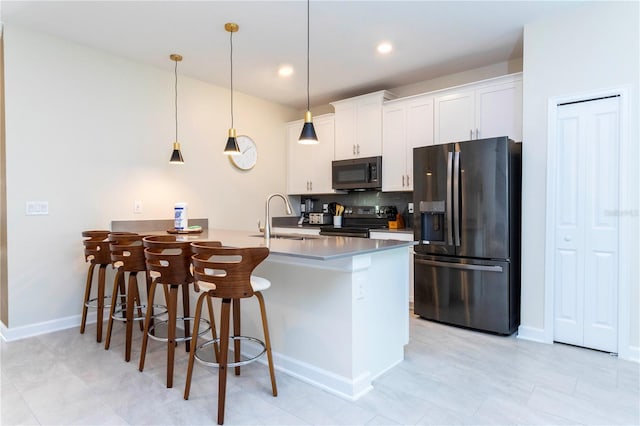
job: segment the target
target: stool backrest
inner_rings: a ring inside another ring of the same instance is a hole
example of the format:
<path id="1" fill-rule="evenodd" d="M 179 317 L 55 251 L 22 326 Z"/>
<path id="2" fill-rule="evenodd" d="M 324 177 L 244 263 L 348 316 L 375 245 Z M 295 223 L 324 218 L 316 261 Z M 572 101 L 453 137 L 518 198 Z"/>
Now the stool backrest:
<path id="1" fill-rule="evenodd" d="M 107 265 L 111 263 L 110 251 L 108 237 L 110 231 L 100 230 L 92 230 L 88 231 L 83 231 L 82 233 L 84 248 L 85 260 L 94 264 Z"/>
<path id="2" fill-rule="evenodd" d="M 160 276 L 156 279 L 159 283 L 180 285 L 193 282 L 193 277 L 190 270 L 192 252 L 190 242 L 178 240 L 176 235 L 168 235 L 164 236 L 149 236 L 143 238 L 144 252 L 147 270 L 151 272 L 157 272 Z"/>
<path id="3" fill-rule="evenodd" d="M 135 233 L 127 232 L 113 232 L 108 235 L 110 249 L 111 259 L 114 266 L 119 267 L 128 272 L 136 272 L 145 271 L 146 267 L 143 243 L 143 236 Z"/>
<path id="4" fill-rule="evenodd" d="M 215 284 L 215 289 L 208 290 L 210 295 L 222 298 L 246 298 L 254 295 L 251 283 L 251 275 L 253 271 L 269 254 L 269 249 L 265 247 L 235 248 L 212 246 L 204 243 L 194 242 L 192 246 L 194 254 L 192 260 L 196 280 Z"/>

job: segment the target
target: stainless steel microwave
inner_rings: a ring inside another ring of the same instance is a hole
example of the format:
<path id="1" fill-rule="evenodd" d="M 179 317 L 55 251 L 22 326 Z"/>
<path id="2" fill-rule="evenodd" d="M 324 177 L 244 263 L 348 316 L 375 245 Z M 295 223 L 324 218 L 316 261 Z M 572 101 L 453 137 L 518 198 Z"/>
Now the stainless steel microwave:
<path id="1" fill-rule="evenodd" d="M 336 190 L 380 190 L 382 186 L 382 156 L 371 157 L 333 161 L 332 164 L 332 188 Z"/>

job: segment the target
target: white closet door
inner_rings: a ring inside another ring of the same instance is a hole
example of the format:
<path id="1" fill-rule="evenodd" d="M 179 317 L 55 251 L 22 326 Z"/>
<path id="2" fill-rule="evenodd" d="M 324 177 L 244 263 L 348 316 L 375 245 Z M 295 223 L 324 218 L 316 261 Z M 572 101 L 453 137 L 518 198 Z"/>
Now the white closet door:
<path id="1" fill-rule="evenodd" d="M 554 340 L 617 353 L 618 283 L 618 186 L 619 126 L 618 97 L 558 106 L 557 139 L 555 262 L 554 280 L 555 292 L 555 311 Z"/>

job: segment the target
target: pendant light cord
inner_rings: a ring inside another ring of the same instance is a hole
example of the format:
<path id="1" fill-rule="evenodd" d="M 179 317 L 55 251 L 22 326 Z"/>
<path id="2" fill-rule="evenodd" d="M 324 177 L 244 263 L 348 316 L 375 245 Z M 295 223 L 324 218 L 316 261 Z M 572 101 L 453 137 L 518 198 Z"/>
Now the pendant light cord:
<path id="1" fill-rule="evenodd" d="M 231 87 L 230 99 L 231 109 L 231 128 L 234 128 L 233 102 L 233 43 L 232 39 L 233 35 L 233 31 L 230 31 L 230 71 L 231 77 L 230 75 Z"/>
<path id="2" fill-rule="evenodd" d="M 177 90 L 178 92 L 177 75 L 177 68 L 178 62 L 176 59 L 175 64 L 174 70 L 175 82 L 175 88 L 174 92 L 175 94 L 174 102 L 175 108 L 175 142 L 178 142 L 178 112 L 177 114 L 178 108 L 178 97 Z"/>
<path id="3" fill-rule="evenodd" d="M 307 0 L 307 111 L 310 111 L 310 106 L 309 83 L 309 77 L 310 61 L 309 57 L 310 45 L 310 16 L 309 18 L 310 12 L 310 2 L 311 1 Z"/>

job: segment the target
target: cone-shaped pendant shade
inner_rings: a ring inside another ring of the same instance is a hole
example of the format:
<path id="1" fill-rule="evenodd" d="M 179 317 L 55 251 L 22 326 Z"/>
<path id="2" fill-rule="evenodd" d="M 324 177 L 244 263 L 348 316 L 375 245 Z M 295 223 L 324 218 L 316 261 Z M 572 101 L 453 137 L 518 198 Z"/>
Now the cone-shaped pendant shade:
<path id="1" fill-rule="evenodd" d="M 178 141 L 178 89 L 177 68 L 178 62 L 182 61 L 182 56 L 178 54 L 171 54 L 170 59 L 175 62 L 174 70 L 175 82 L 175 96 L 174 100 L 175 110 L 175 141 L 173 144 L 173 150 L 170 159 L 170 164 L 183 164 L 184 162 L 180 149 L 180 144 Z"/>
<path id="2" fill-rule="evenodd" d="M 184 162 L 180 149 L 180 144 L 176 141 L 173 145 L 173 149 L 172 154 L 170 159 L 170 163 L 175 164 L 183 164 Z"/>
<path id="3" fill-rule="evenodd" d="M 309 79 L 309 55 L 309 41 L 310 37 L 309 32 L 310 24 L 309 1 L 307 0 L 307 89 L 307 109 L 305 116 L 304 125 L 300 136 L 297 143 L 310 145 L 319 143 L 312 120 L 312 115 L 310 111 Z"/>
<path id="4" fill-rule="evenodd" d="M 316 134 L 311 115 L 310 111 L 307 111 L 305 115 L 305 122 L 300 136 L 298 142 L 301 144 L 318 144 L 319 142 Z"/>
<path id="5" fill-rule="evenodd" d="M 224 150 L 224 154 L 229 155 L 239 155 L 240 151 L 239 147 L 237 143 L 236 135 L 236 131 L 234 128 L 230 128 L 232 129 L 229 129 L 229 134 L 226 145 Z"/>

